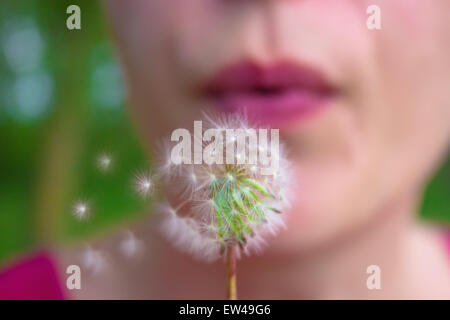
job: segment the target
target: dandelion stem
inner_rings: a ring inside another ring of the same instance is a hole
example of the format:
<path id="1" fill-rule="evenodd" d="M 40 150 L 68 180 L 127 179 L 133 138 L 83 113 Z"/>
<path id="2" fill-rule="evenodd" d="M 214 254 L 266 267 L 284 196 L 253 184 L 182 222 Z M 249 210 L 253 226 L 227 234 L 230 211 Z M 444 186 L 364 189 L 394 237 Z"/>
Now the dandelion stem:
<path id="1" fill-rule="evenodd" d="M 236 279 L 236 250 L 235 245 L 236 244 L 232 243 L 228 245 L 227 250 L 227 289 L 228 299 L 231 300 L 236 300 L 237 298 Z"/>

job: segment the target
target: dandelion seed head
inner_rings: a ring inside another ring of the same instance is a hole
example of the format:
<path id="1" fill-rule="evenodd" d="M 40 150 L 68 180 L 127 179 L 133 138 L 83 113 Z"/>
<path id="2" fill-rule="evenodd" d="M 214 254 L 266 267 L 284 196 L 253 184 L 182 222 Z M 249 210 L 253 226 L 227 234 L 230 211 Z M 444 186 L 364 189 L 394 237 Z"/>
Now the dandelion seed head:
<path id="1" fill-rule="evenodd" d="M 260 250 L 267 236 L 275 233 L 283 227 L 283 215 L 278 214 L 288 205 L 284 195 L 280 195 L 280 190 L 284 190 L 287 183 L 285 171 L 280 171 L 279 175 L 263 175 L 258 169 L 268 166 L 259 157 L 255 163 L 247 164 L 200 164 L 188 165 L 182 164 L 184 174 L 178 175 L 176 179 L 171 181 L 167 189 L 174 193 L 169 199 L 175 199 L 173 205 L 166 205 L 164 209 L 162 228 L 163 233 L 176 247 L 201 259 L 211 261 L 220 257 L 224 247 L 231 243 L 239 244 L 238 251 L 247 254 Z M 253 133 L 245 119 L 227 116 L 223 118 L 209 118 L 210 128 L 219 128 L 223 131 L 230 129 L 242 129 Z M 280 147 L 279 153 L 274 148 L 269 155 L 281 160 L 280 166 L 284 165 L 284 156 Z M 244 143 L 246 150 L 266 150 L 250 144 L 250 139 L 245 139 Z M 234 159 L 241 159 L 246 153 L 239 152 L 235 155 Z M 232 141 L 236 141 L 236 137 L 232 136 Z M 180 189 L 189 191 L 178 192 Z"/>

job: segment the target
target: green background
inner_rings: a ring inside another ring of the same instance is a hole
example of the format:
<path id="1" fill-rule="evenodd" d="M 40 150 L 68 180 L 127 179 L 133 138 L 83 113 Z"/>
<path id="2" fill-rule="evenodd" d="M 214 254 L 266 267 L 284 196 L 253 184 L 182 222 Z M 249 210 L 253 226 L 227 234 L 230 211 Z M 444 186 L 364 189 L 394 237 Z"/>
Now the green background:
<path id="1" fill-rule="evenodd" d="M 149 162 L 131 126 L 125 110 L 125 93 L 110 37 L 98 1 L 67 1 L 31 0 L 25 1 L 3 0 L 0 4 L 0 213 L 0 264 L 17 254 L 38 245 L 59 241 L 70 242 L 88 238 L 130 220 L 137 219 L 149 212 L 150 200 L 143 201 L 135 195 L 132 188 L 133 175 L 139 170 L 148 169 Z M 422 218 L 446 223 L 450 222 L 450 165 L 448 160 L 427 188 L 421 212 Z M 80 199 L 88 200 L 94 214 L 87 222 L 80 223 L 71 215 L 73 203 Z M 66 27 L 66 7 L 75 3 L 81 7 L 82 29 L 70 31 Z M 96 158 L 105 151 L 112 155 L 112 169 L 105 174 L 96 168 Z"/>

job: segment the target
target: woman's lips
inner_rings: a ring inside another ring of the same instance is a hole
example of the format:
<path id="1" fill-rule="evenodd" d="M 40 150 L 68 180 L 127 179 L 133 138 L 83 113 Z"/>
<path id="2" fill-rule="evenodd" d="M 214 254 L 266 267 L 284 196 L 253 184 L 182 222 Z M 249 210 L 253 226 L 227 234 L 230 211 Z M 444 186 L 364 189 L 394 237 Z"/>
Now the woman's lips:
<path id="1" fill-rule="evenodd" d="M 203 92 L 218 110 L 226 112 L 241 112 L 257 122 L 275 127 L 285 126 L 294 121 L 309 117 L 329 104 L 332 99 L 336 97 L 337 90 L 325 80 L 321 74 L 313 69 L 290 63 L 280 63 L 268 67 L 249 62 L 244 62 L 223 69 L 207 83 L 203 90 Z"/>

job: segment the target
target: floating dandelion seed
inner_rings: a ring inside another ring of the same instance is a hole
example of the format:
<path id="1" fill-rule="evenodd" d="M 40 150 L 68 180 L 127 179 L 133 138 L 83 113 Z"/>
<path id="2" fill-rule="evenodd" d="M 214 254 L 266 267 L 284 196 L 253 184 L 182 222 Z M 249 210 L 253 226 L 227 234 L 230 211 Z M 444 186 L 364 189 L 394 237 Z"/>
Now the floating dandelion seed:
<path id="1" fill-rule="evenodd" d="M 138 194 L 144 198 L 147 198 L 152 192 L 154 188 L 152 178 L 150 174 L 146 173 L 140 173 L 135 176 L 134 186 L 135 184 L 135 189 Z"/>
<path id="2" fill-rule="evenodd" d="M 90 214 L 90 209 L 87 203 L 83 201 L 79 201 L 75 203 L 73 207 L 73 213 L 76 218 L 80 220 L 83 220 L 87 218 Z"/>
<path id="3" fill-rule="evenodd" d="M 96 274 L 105 269 L 106 265 L 106 262 L 103 256 L 99 250 L 95 249 L 88 245 L 84 251 L 82 257 L 82 261 L 83 265 L 88 271 L 93 273 Z"/>
<path id="4" fill-rule="evenodd" d="M 108 171 L 110 169 L 112 162 L 111 156 L 107 154 L 102 154 L 98 156 L 97 161 L 97 165 L 100 170 L 104 172 Z"/>
<path id="5" fill-rule="evenodd" d="M 123 256 L 127 258 L 131 258 L 139 256 L 142 253 L 143 245 L 142 241 L 136 238 L 133 232 L 127 230 L 125 236 L 121 241 L 119 245 L 119 250 Z"/>

